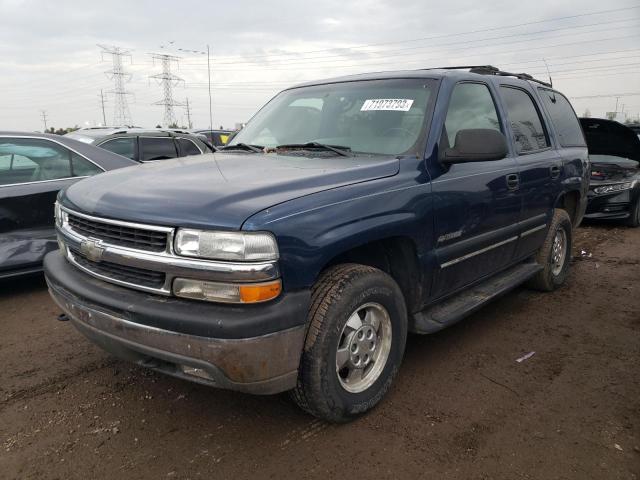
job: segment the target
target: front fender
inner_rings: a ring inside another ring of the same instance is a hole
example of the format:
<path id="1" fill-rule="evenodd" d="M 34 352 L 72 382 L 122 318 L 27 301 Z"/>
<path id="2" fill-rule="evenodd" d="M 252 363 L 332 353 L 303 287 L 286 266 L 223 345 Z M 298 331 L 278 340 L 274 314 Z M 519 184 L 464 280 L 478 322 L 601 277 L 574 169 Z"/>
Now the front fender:
<path id="1" fill-rule="evenodd" d="M 431 249 L 432 225 L 430 221 L 432 208 L 430 194 L 431 188 L 429 183 L 416 181 L 415 170 L 411 182 L 403 182 L 400 178 L 376 180 L 326 191 L 291 201 L 262 211 L 248 219 L 242 227 L 246 230 L 265 230 L 273 232 L 277 236 L 280 252 L 280 264 L 285 290 L 294 290 L 310 287 L 324 268 L 330 261 L 348 250 L 382 239 L 401 236 L 409 237 L 414 241 L 419 258 L 423 258 Z"/>

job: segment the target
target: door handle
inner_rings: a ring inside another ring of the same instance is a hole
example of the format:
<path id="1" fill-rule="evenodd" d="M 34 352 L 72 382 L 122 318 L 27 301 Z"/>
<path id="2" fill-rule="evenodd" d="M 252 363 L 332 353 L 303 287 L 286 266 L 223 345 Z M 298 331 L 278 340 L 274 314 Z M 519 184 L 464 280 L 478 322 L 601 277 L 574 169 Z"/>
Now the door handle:
<path id="1" fill-rule="evenodd" d="M 559 166 L 555 165 L 554 165 L 550 167 L 550 175 L 552 179 L 557 179 L 560 175 L 561 170 Z"/>
<path id="2" fill-rule="evenodd" d="M 507 186 L 510 190 L 514 190 L 518 188 L 519 184 L 519 175 L 517 174 L 509 174 L 506 176 L 506 180 Z"/>

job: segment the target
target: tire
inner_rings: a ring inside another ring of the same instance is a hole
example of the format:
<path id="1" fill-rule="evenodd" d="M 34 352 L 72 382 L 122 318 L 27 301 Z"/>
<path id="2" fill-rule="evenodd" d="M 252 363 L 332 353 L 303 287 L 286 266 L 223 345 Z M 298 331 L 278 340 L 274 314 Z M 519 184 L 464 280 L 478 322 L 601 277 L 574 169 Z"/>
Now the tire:
<path id="1" fill-rule="evenodd" d="M 564 284 L 568 273 L 571 256 L 572 238 L 572 223 L 568 214 L 565 210 L 555 208 L 550 227 L 544 243 L 536 255 L 536 262 L 544 268 L 534 276 L 528 283 L 529 287 L 537 290 L 549 292 L 555 290 Z M 560 240 L 564 245 L 564 254 L 560 262 L 557 262 L 558 257 L 554 255 L 555 240 L 557 235 L 564 236 L 564 241 Z"/>
<path id="2" fill-rule="evenodd" d="M 635 228 L 640 226 L 640 194 L 635 202 L 635 203 L 631 209 L 630 216 L 626 221 L 627 226 Z"/>
<path id="3" fill-rule="evenodd" d="M 313 288 L 308 321 L 309 325 L 299 369 L 297 386 L 291 393 L 294 400 L 304 411 L 324 420 L 337 423 L 347 422 L 372 409 L 388 391 L 397 373 L 403 357 L 407 333 L 407 312 L 403 295 L 397 284 L 390 276 L 378 269 L 357 264 L 343 264 L 330 268 L 322 274 Z M 350 358 L 339 371 L 338 364 L 338 349 L 343 354 L 340 359 Z M 368 364 L 362 369 L 353 367 L 356 357 Z M 369 319 L 373 319 L 371 324 L 378 324 L 378 329 L 369 328 Z M 344 349 L 353 347 L 357 343 L 356 353 Z M 358 328 L 358 318 L 361 324 Z"/>

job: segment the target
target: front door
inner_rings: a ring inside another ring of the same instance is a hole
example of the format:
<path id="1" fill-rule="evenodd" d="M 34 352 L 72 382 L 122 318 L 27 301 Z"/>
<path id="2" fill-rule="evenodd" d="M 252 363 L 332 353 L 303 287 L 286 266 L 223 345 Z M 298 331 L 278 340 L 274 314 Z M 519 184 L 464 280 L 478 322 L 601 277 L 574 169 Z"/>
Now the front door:
<path id="1" fill-rule="evenodd" d="M 517 241 L 517 223 L 519 219 L 521 205 L 518 190 L 518 168 L 514 158 L 508 157 L 500 160 L 471 162 L 450 165 L 432 173 L 432 188 L 434 203 L 434 225 L 437 265 L 431 298 L 436 299 L 453 292 L 508 265 L 513 258 Z M 439 147 L 440 153 L 454 144 L 457 132 L 463 129 L 494 129 L 504 133 L 504 127 L 498 115 L 492 92 L 487 84 L 464 82 L 456 85 L 452 92 Z"/>

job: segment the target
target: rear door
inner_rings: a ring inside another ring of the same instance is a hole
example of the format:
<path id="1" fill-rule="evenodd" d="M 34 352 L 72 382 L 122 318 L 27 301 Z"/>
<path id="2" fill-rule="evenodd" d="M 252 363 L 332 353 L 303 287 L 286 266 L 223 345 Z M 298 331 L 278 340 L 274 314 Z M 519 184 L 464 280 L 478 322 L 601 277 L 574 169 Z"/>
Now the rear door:
<path id="1" fill-rule="evenodd" d="M 520 214 L 520 200 L 517 188 L 517 165 L 514 158 L 508 157 L 500 160 L 461 163 L 443 167 L 440 172 L 432 172 L 432 188 L 434 203 L 434 224 L 436 251 L 438 267 L 434 281 L 431 298 L 436 299 L 450 293 L 509 265 L 514 255 L 517 237 L 517 224 Z M 450 98 L 439 147 L 440 152 L 454 145 L 457 132 L 463 129 L 493 129 L 505 133 L 494 98 L 495 93 L 488 84 L 477 82 L 460 82 L 454 87 Z"/>
<path id="2" fill-rule="evenodd" d="M 49 251 L 57 248 L 54 229 L 54 204 L 58 191 L 83 177 L 99 173 L 102 169 L 77 153 L 51 140 L 39 138 L 0 137 L 0 238 L 0 276 L 4 276 L 13 271 L 39 267 L 43 256 Z"/>
<path id="3" fill-rule="evenodd" d="M 520 221 L 520 229 L 521 237 L 518 242 L 516 257 L 521 258 L 527 257 L 536 251 L 544 240 L 557 188 L 561 178 L 562 160 L 557 151 L 552 148 L 548 132 L 539 109 L 530 92 L 518 86 L 504 84 L 500 85 L 500 96 L 507 118 L 510 139 L 515 153 L 519 171 L 519 189 L 522 206 Z"/>

